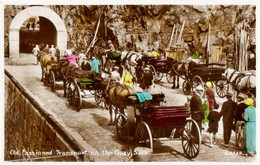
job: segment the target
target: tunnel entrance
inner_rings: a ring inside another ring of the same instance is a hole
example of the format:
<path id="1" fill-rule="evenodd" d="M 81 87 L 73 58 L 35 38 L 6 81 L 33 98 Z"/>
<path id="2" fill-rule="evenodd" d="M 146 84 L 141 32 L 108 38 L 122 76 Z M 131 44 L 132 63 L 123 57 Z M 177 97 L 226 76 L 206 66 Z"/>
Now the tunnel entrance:
<path id="1" fill-rule="evenodd" d="M 31 17 L 27 20 L 24 22 L 19 31 L 20 35 L 19 47 L 20 53 L 32 53 L 32 49 L 34 48 L 36 44 L 41 48 L 42 48 L 47 44 L 51 45 L 52 44 L 56 46 L 57 44 L 57 31 L 53 23 L 49 20 L 43 17 L 38 17 L 34 16 L 36 17 Z"/>

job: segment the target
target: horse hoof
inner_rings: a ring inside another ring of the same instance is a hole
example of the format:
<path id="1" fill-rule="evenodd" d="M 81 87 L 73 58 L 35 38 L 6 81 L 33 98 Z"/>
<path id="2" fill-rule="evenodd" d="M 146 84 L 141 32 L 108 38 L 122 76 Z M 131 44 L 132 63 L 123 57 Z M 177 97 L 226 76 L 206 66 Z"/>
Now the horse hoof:
<path id="1" fill-rule="evenodd" d="M 175 87 L 172 87 L 172 89 L 175 89 Z"/>
<path id="2" fill-rule="evenodd" d="M 108 125 L 110 126 L 114 125 L 114 124 L 110 122 Z"/>

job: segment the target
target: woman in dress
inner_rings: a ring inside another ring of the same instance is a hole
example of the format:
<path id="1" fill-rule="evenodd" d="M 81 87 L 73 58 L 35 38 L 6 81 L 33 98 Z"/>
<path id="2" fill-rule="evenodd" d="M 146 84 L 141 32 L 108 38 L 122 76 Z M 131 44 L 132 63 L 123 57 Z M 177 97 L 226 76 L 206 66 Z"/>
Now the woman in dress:
<path id="1" fill-rule="evenodd" d="M 244 134 L 244 149 L 246 153 L 246 155 L 253 156 L 256 152 L 256 114 L 255 110 L 254 103 L 253 99 L 249 98 L 248 98 L 244 100 L 244 102 L 248 107 L 246 108 L 243 116 L 245 121 Z"/>

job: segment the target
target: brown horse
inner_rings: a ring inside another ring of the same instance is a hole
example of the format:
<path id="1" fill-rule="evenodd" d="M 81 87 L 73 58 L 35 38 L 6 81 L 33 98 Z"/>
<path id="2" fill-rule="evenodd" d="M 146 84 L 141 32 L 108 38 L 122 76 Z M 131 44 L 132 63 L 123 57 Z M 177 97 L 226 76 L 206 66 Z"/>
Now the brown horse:
<path id="1" fill-rule="evenodd" d="M 188 79 L 188 72 L 190 64 L 188 63 L 178 62 L 180 61 L 174 60 L 172 58 L 171 62 L 173 78 L 173 84 L 172 89 L 179 88 L 179 78 L 182 77 L 184 79 Z"/>
<path id="2" fill-rule="evenodd" d="M 116 119 L 118 111 L 118 108 L 120 112 L 124 114 L 124 109 L 126 106 L 126 104 L 128 96 L 132 95 L 137 92 L 133 89 L 134 88 L 124 86 L 124 85 L 114 82 L 113 81 L 110 77 L 107 80 L 106 88 L 105 90 L 107 94 L 107 100 L 109 105 L 110 121 L 109 125 L 115 124 Z M 115 110 L 113 111 L 112 106 L 113 105 L 115 106 Z M 113 118 L 113 112 L 114 112 L 114 121 Z"/>
<path id="3" fill-rule="evenodd" d="M 58 64 L 57 59 L 51 55 L 49 54 L 45 54 L 41 56 L 40 63 L 42 72 L 42 76 L 41 81 L 43 81 L 43 79 L 48 80 L 47 76 L 46 78 L 45 76 L 49 75 L 44 73 L 49 73 L 49 70 L 53 64 Z"/>

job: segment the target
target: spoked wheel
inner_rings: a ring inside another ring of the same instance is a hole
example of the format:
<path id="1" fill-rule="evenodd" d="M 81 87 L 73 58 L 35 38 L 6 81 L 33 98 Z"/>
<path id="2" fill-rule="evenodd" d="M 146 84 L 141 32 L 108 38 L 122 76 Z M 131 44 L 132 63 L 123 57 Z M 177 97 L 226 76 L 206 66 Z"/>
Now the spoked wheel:
<path id="1" fill-rule="evenodd" d="M 72 106 L 74 105 L 74 101 L 73 90 L 71 86 L 72 85 L 69 85 L 68 90 L 68 96 L 67 94 L 68 97 L 69 105 Z"/>
<path id="2" fill-rule="evenodd" d="M 196 87 L 197 88 L 199 86 L 201 86 L 204 90 L 204 85 L 203 81 L 200 76 L 197 76 L 197 75 L 193 77 L 192 82 L 192 89 L 193 91 L 197 91 Z"/>
<path id="3" fill-rule="evenodd" d="M 182 132 L 182 136 L 181 141 L 182 139 L 182 145 L 185 155 L 189 158 L 194 158 L 198 155 L 200 150 L 201 142 L 200 130 L 197 124 L 194 120 L 190 119 L 187 119 L 185 123 L 185 125 Z"/>
<path id="4" fill-rule="evenodd" d="M 153 143 L 152 136 L 149 126 L 144 122 L 140 122 L 137 127 L 135 134 L 135 141 L 138 146 L 142 147 L 146 147 L 151 149 L 152 151 L 153 149 Z"/>
<path id="5" fill-rule="evenodd" d="M 244 122 L 240 121 L 237 121 L 236 128 L 235 137 L 235 141 L 236 147 L 240 148 L 241 150 L 243 146 L 243 139 L 244 133 L 243 135 L 244 129 Z"/>
<path id="6" fill-rule="evenodd" d="M 51 71 L 49 77 L 50 86 L 52 91 L 55 91 L 55 75 L 53 71 Z"/>
<path id="7" fill-rule="evenodd" d="M 182 89 L 185 95 L 189 95 L 191 92 L 191 87 L 190 83 L 186 80 L 185 80 L 182 85 Z"/>
<path id="8" fill-rule="evenodd" d="M 128 133 L 127 120 L 126 116 L 120 113 L 118 117 L 117 116 L 116 124 L 116 128 L 117 134 L 119 138 L 122 142 L 126 142 L 128 137 Z"/>
<path id="9" fill-rule="evenodd" d="M 166 74 L 166 78 L 168 82 L 172 84 L 173 82 L 173 72 L 171 70 L 167 73 Z"/>
<path id="10" fill-rule="evenodd" d="M 98 106 L 99 105 L 100 106 L 102 99 L 102 94 L 103 90 L 95 90 L 94 93 L 94 98 Z"/>
<path id="11" fill-rule="evenodd" d="M 155 72 L 155 77 L 156 81 L 161 81 L 161 80 L 163 77 L 163 73 L 158 71 Z"/>
<path id="12" fill-rule="evenodd" d="M 74 97 L 74 105 L 78 111 L 79 111 L 82 105 L 82 100 L 79 86 L 76 86 L 73 93 L 74 95 L 73 99 Z"/>
<path id="13" fill-rule="evenodd" d="M 219 97 L 224 98 L 228 90 L 228 88 L 227 81 L 225 80 L 220 80 L 216 82 L 216 92 Z"/>

